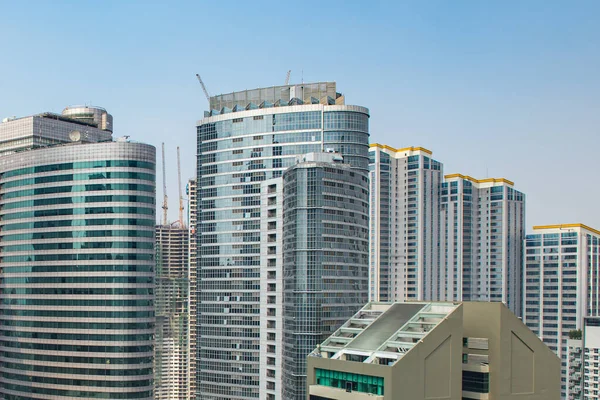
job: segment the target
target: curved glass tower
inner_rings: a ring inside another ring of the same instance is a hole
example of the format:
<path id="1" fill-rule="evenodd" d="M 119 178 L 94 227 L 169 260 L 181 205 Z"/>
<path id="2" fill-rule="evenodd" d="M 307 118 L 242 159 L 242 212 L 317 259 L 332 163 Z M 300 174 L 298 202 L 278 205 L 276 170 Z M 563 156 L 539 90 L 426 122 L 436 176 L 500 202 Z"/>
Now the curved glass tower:
<path id="1" fill-rule="evenodd" d="M 199 284 L 198 325 L 198 391 L 200 399 L 280 399 L 281 372 L 277 358 L 281 351 L 282 324 L 270 323 L 268 333 L 261 332 L 261 297 L 271 296 L 265 304 L 278 301 L 282 289 L 273 286 L 261 291 L 261 275 L 266 273 L 261 262 L 261 218 L 269 217 L 261 214 L 261 182 L 282 176 L 284 170 L 295 164 L 296 156 L 330 149 L 340 153 L 358 174 L 368 174 L 369 157 L 368 110 L 364 107 L 345 105 L 343 96 L 336 92 L 335 83 L 329 82 L 264 88 L 211 97 L 211 110 L 198 124 L 198 187 L 199 209 L 198 280 Z M 267 368 L 265 376 L 272 380 L 264 384 L 260 380 L 259 368 Z"/>
<path id="2" fill-rule="evenodd" d="M 153 333 L 154 321 L 153 288 L 155 204 L 155 148 L 146 144 L 119 142 L 76 143 L 20 152 L 0 157 L 0 398 L 7 400 L 54 399 L 153 399 Z"/>
<path id="3" fill-rule="evenodd" d="M 368 222 L 369 210 L 367 177 L 354 171 L 340 160 L 335 160 L 332 153 L 308 154 L 300 163 L 285 172 L 283 178 L 283 327 L 284 343 L 282 368 L 283 378 L 283 400 L 306 400 L 306 358 L 322 341 L 333 333 L 368 302 L 369 251 L 368 240 Z"/>

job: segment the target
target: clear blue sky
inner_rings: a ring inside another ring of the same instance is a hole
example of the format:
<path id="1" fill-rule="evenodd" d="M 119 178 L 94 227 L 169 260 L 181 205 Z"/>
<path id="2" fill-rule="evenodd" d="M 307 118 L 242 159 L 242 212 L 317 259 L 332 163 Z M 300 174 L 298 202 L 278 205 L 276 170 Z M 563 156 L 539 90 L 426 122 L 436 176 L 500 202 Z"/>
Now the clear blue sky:
<path id="1" fill-rule="evenodd" d="M 196 147 L 195 124 L 208 106 L 194 73 L 201 73 L 211 94 L 282 84 L 288 69 L 292 69 L 292 82 L 307 81 L 336 80 L 348 103 L 366 106 L 371 110 L 371 141 L 398 147 L 415 145 L 429 148 L 444 165 L 445 173 L 459 172 L 477 177 L 506 177 L 527 195 L 527 228 L 539 224 L 582 222 L 600 229 L 600 188 L 598 176 L 600 164 L 600 1 L 588 1 L 372 1 L 255 1 L 133 2 L 0 1 L 0 116 L 22 116 L 45 111 L 60 112 L 64 106 L 85 103 L 106 107 L 115 117 L 115 136 L 130 135 L 133 139 L 157 145 L 165 141 L 168 147 L 170 218 L 176 218 L 177 198 L 175 146 L 182 146 L 184 178 L 194 176 Z"/>

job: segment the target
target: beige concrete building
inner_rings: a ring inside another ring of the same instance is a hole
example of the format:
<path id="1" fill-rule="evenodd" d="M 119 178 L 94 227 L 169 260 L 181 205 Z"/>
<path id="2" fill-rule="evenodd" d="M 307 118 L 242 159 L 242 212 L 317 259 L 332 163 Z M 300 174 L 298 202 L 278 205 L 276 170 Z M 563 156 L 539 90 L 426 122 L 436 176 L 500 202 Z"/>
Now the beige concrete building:
<path id="1" fill-rule="evenodd" d="M 450 400 L 486 399 L 493 400 L 558 400 L 560 396 L 560 359 L 502 303 L 475 302 L 453 303 L 416 302 L 398 303 L 384 303 L 372 302 L 367 305 L 309 355 L 307 371 L 307 400 L 414 400 L 427 399 Z"/>

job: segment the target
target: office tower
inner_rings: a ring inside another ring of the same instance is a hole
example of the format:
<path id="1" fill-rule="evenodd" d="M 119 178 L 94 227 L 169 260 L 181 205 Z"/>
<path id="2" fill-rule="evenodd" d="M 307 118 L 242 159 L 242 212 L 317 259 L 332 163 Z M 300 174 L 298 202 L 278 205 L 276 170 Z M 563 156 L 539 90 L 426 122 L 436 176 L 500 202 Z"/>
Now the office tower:
<path id="1" fill-rule="evenodd" d="M 153 361 L 154 303 L 155 147 L 121 139 L 112 143 L 110 132 L 98 129 L 96 123 L 79 121 L 53 114 L 36 115 L 0 123 L 0 137 L 9 138 L 0 148 L 0 228 L 0 311 L 0 349 L 3 358 L 0 373 L 0 397 L 6 400 L 96 398 L 153 399 Z"/>
<path id="2" fill-rule="evenodd" d="M 412 302 L 400 303 L 381 303 L 373 302 L 368 304 L 314 350 L 308 357 L 307 389 L 311 400 L 411 399 L 489 399 L 558 400 L 560 396 L 560 359 L 502 303 L 476 302 L 452 303 Z"/>
<path id="3" fill-rule="evenodd" d="M 385 145 L 371 144 L 370 149 L 371 215 L 370 256 L 370 298 L 379 301 L 436 299 L 439 295 L 440 278 L 438 274 L 439 253 L 439 192 L 442 179 L 442 164 L 431 158 L 432 152 L 420 147 L 396 149 Z"/>
<path id="4" fill-rule="evenodd" d="M 197 355 L 197 303 L 198 299 L 197 280 L 197 241 L 196 230 L 198 221 L 197 184 L 196 179 L 190 179 L 186 187 L 186 193 L 188 196 L 188 230 L 189 234 L 188 259 L 189 300 L 188 304 L 189 336 L 189 361 L 188 365 L 189 377 L 188 381 L 189 389 L 189 399 L 196 399 L 196 381 L 197 377 L 196 373 Z"/>
<path id="5" fill-rule="evenodd" d="M 567 379 L 567 342 L 570 332 L 582 328 L 584 316 L 598 316 L 599 311 L 598 304 L 600 296 L 600 232 L 582 224 L 565 224 L 561 225 L 533 226 L 534 233 L 525 237 L 524 286 L 523 292 L 524 304 L 523 320 L 529 328 L 537 334 L 562 360 L 562 373 L 561 382 L 563 399 L 566 395 Z"/>
<path id="6" fill-rule="evenodd" d="M 112 117 L 104 109 L 97 107 L 73 107 L 64 109 L 63 113 L 69 112 L 71 118 L 61 114 L 45 113 L 19 118 L 13 117 L 4 118 L 0 127 L 0 136 L 2 140 L 0 147 L 0 156 L 23 150 L 40 148 L 58 144 L 74 142 L 85 143 L 112 141 Z M 104 118 L 107 122 L 102 130 L 102 121 L 87 121 L 77 118 L 78 115 L 87 114 L 88 113 L 106 115 Z"/>
<path id="7" fill-rule="evenodd" d="M 570 332 L 567 342 L 568 346 L 567 371 L 568 380 L 566 400 L 595 400 L 600 399 L 599 388 L 598 388 L 600 377 L 599 367 L 600 349 L 600 317 L 585 317 L 583 321 L 583 328 L 579 330 L 575 330 Z"/>
<path id="8" fill-rule="evenodd" d="M 301 162 L 286 171 L 283 177 L 283 333 L 284 340 L 283 359 L 283 398 L 287 400 L 304 400 L 306 396 L 306 356 L 323 340 L 330 335 L 368 301 L 368 191 L 367 176 L 357 173 L 335 153 L 311 153 L 301 158 Z"/>
<path id="9" fill-rule="evenodd" d="M 522 315 L 521 293 L 522 279 L 522 262 L 525 216 L 525 195 L 513 188 L 514 183 L 503 178 L 476 179 L 460 174 L 445 175 L 441 193 L 440 243 L 440 300 L 491 301 L 503 301 L 516 316 Z"/>
<path id="10" fill-rule="evenodd" d="M 329 149 L 339 152 L 358 174 L 368 174 L 368 109 L 358 106 L 344 105 L 344 96 L 336 92 L 335 82 L 283 86 L 244 91 L 211 97 L 210 110 L 198 124 L 198 203 L 200 210 L 198 230 L 198 275 L 199 289 L 198 314 L 198 394 L 203 400 L 218 399 L 254 399 L 260 397 L 260 367 L 268 362 L 261 357 L 261 325 L 261 298 L 270 295 L 260 290 L 262 275 L 268 271 L 261 263 L 261 182 L 282 176 L 284 170 L 293 165 L 297 155 Z M 269 369 L 279 375 L 281 370 Z M 282 389 L 274 387 L 273 394 Z"/>
<path id="11" fill-rule="evenodd" d="M 156 311 L 155 358 L 155 400 L 190 399 L 189 386 L 189 368 L 190 360 L 189 337 L 189 280 L 188 276 L 189 232 L 185 226 L 176 223 L 168 226 L 156 225 L 156 252 L 155 303 Z"/>

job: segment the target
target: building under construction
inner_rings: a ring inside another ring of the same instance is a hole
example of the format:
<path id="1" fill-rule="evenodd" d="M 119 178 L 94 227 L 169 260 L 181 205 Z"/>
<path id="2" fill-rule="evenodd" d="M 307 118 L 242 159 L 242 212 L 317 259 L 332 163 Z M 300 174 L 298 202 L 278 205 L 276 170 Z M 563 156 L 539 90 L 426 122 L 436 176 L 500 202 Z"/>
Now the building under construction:
<path id="1" fill-rule="evenodd" d="M 188 253 L 189 242 L 187 229 L 175 224 L 166 226 L 162 225 L 156 226 L 156 248 L 157 254 L 155 303 L 156 311 L 155 375 L 155 399 L 160 400 L 189 399 L 189 367 L 190 362 L 189 339 L 189 304 Z"/>
<path id="2" fill-rule="evenodd" d="M 183 219 L 183 198 L 181 192 L 181 180 L 179 180 L 179 220 L 169 224 L 167 220 L 168 207 L 167 202 L 165 176 L 164 147 L 163 143 L 163 189 L 165 193 L 162 207 L 164 212 L 162 224 L 156 226 L 156 265 L 155 288 L 156 325 L 155 334 L 155 400 L 186 400 L 195 398 L 195 391 L 191 386 L 191 382 L 195 380 L 190 367 L 195 364 L 195 356 L 190 350 L 190 291 L 189 268 L 189 232 Z M 179 163 L 179 147 L 178 149 L 178 165 Z"/>

